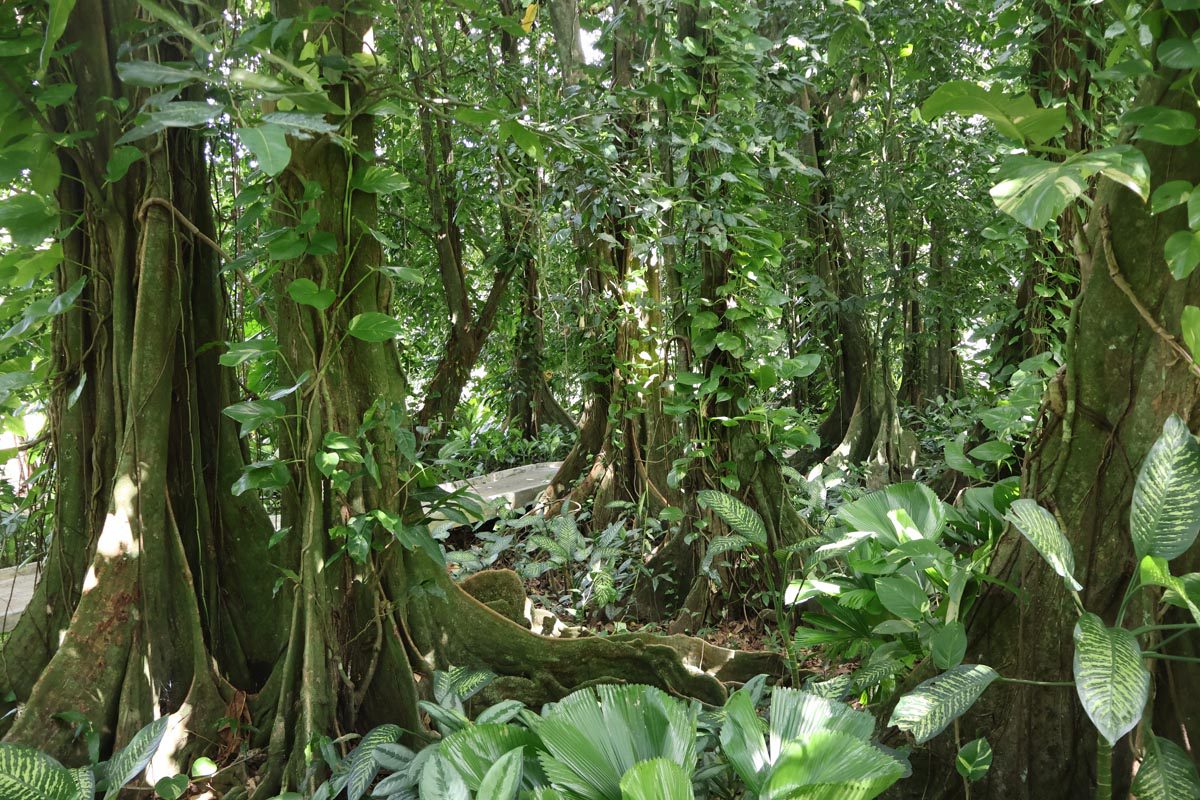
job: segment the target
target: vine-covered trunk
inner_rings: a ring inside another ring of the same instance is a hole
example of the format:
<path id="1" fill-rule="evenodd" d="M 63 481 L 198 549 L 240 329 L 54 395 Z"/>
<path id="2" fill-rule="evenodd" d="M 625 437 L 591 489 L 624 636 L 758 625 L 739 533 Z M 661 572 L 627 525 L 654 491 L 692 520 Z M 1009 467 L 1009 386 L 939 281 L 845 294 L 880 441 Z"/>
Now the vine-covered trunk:
<path id="1" fill-rule="evenodd" d="M 1126 585 L 1135 568 L 1128 523 L 1132 490 L 1139 467 L 1169 414 L 1180 414 L 1194 430 L 1200 425 L 1200 380 L 1150 326 L 1121 287 L 1123 281 L 1141 305 L 1164 328 L 1178 338 L 1183 307 L 1200 304 L 1200 273 L 1175 281 L 1163 260 L 1163 244 L 1172 233 L 1188 228 L 1182 207 L 1153 217 L 1147 204 L 1128 190 L 1106 179 L 1100 183 L 1086 229 L 1086 252 L 1082 257 L 1077 327 L 1069 337 L 1065 387 L 1068 397 L 1064 417 L 1052 417 L 1042 428 L 1024 477 L 1023 496 L 1034 498 L 1055 512 L 1073 546 L 1083 605 L 1113 624 Z M 1071 688 L 994 685 L 962 726 L 962 741 L 986 735 L 996 752 L 987 780 L 971 789 L 973 798 L 1029 800 L 1091 798 L 1095 783 L 1096 732 Z M 991 587 L 968 625 L 973 637 L 967 660 L 992 665 L 1003 675 L 1032 681 L 1071 681 L 1075 610 L 1062 582 L 1027 543 L 1011 530 L 1003 541 L 991 569 L 993 576 L 1021 588 L 1019 600 L 998 584 Z M 1185 662 L 1153 661 L 1157 689 L 1148 718 L 1155 733 L 1194 747 L 1200 736 L 1200 672 Z M 1200 145 L 1171 146 L 1142 142 L 1156 187 L 1170 180 L 1200 181 Z M 1159 105 L 1195 113 L 1189 90 L 1155 80 L 1144 86 L 1138 105 Z M 958 797 L 962 786 L 944 758 L 930 777 L 926 797 Z M 1131 773 L 1129 746 L 1122 744 L 1114 754 L 1114 796 L 1126 797 Z M 1171 567 L 1188 573 L 1200 567 L 1200 552 L 1194 548 Z M 1196 639 L 1185 637 L 1167 651 L 1196 656 Z"/>
<path id="2" fill-rule="evenodd" d="M 154 136 L 139 160 L 118 180 L 105 182 L 100 174 L 122 132 L 118 119 L 99 113 L 100 104 L 122 97 L 135 107 L 142 97 L 115 79 L 114 58 L 135 9 L 105 0 L 81 0 L 68 20 L 63 42 L 74 45 L 60 67 L 80 83 L 71 104 L 54 121 L 67 133 L 78 120 L 94 121 L 94 131 L 77 150 L 62 149 L 65 172 L 59 195 L 64 221 L 59 285 L 80 289 L 75 305 L 55 321 L 55 360 L 59 369 L 51 425 L 57 469 L 57 526 L 49 563 L 34 603 L 4 647 L 4 683 L 22 704 L 6 739 L 41 746 L 73 760 L 83 756 L 70 728 L 53 717 L 61 711 L 82 712 L 94 724 L 106 747 L 123 740 L 154 718 L 174 713 L 177 726 L 211 739 L 234 694 L 212 663 L 248 690 L 257 689 L 280 651 L 280 618 L 260 589 L 267 582 L 269 519 L 256 503 L 233 497 L 229 490 L 241 470 L 243 454 L 231 421 L 220 415 L 231 394 L 210 343 L 224 339 L 224 307 L 201 138 L 189 131 L 173 130 Z M 173 61 L 181 56 L 168 42 L 146 46 L 147 57 Z M 112 23 L 97 40 L 95 20 Z"/>

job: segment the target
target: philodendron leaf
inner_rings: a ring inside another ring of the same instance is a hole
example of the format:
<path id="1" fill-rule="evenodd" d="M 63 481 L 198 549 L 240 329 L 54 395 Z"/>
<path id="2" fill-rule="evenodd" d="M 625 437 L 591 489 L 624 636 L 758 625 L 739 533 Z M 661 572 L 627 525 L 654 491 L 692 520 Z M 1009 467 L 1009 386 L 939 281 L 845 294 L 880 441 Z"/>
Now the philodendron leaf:
<path id="1" fill-rule="evenodd" d="M 991 196 L 999 209 L 1033 230 L 1041 230 L 1087 189 L 1089 178 L 1098 173 L 1130 189 L 1145 200 L 1149 197 L 1149 165 L 1141 151 L 1130 145 L 1118 145 L 1096 151 L 1080 153 L 1062 161 L 1051 161 L 1023 155 L 1011 156 L 1002 163 L 999 173 L 1000 182 L 991 189 Z"/>
<path id="2" fill-rule="evenodd" d="M 75 800 L 78 796 L 78 783 L 67 768 L 51 757 L 35 749 L 18 745 L 0 744 L 0 796 L 9 800 Z"/>
<path id="3" fill-rule="evenodd" d="M 1170 560 L 1187 551 L 1195 541 L 1200 527 L 1200 446 L 1190 432 L 1186 424 L 1178 415 L 1172 414 L 1164 423 L 1162 434 L 1149 451 L 1139 473 L 1134 489 L 1130 513 L 1130 527 L 1137 558 L 1149 555 Z"/>
<path id="4" fill-rule="evenodd" d="M 1134 635 L 1124 628 L 1108 628 L 1096 614 L 1084 613 L 1076 625 L 1074 636 L 1076 647 L 1074 659 L 1074 674 L 1077 692 L 1085 711 L 1106 742 L 1112 746 L 1140 720 L 1149 695 L 1150 675 L 1143 662 L 1142 653 Z"/>
<path id="5" fill-rule="evenodd" d="M 1064 579 L 1069 588 L 1079 591 L 1082 587 L 1073 576 L 1074 564 L 1073 552 L 1069 543 L 1052 514 L 1032 500 L 1020 499 L 1013 502 L 1005 518 L 1021 532 L 1047 561 L 1055 572 Z"/>
<path id="6" fill-rule="evenodd" d="M 1133 794 L 1140 800 L 1200 800 L 1200 777 L 1192 757 L 1178 745 L 1169 740 L 1151 735 L 1146 743 L 1143 760 L 1131 787 Z"/>
<path id="7" fill-rule="evenodd" d="M 1187 608 L 1192 614 L 1199 626 L 1200 624 L 1200 607 L 1197 603 L 1197 598 L 1193 598 L 1189 592 L 1185 578 L 1176 577 L 1171 574 L 1168 563 L 1164 558 L 1147 555 L 1141 559 L 1139 566 L 1139 577 L 1143 585 L 1164 587 L 1168 591 L 1162 599 L 1169 604 Z"/>
<path id="8" fill-rule="evenodd" d="M 1065 106 L 1053 108 L 1038 108 L 1030 94 L 1011 96 L 998 89 L 987 89 L 969 81 L 950 81 L 940 86 L 920 108 L 923 119 L 931 120 L 946 113 L 956 113 L 966 116 L 981 115 L 993 122 L 1002 134 L 1020 144 L 1026 143 L 1041 144 L 1058 135 L 1065 129 L 1067 121 Z"/>
<path id="9" fill-rule="evenodd" d="M 117 752 L 109 762 L 108 775 L 108 787 L 104 799 L 111 800 L 117 796 L 121 789 L 143 771 L 159 747 L 170 723 L 171 717 L 164 716 L 146 726 L 137 733 L 126 746 Z"/>
<path id="10" fill-rule="evenodd" d="M 985 665 L 962 664 L 920 684 L 912 691 L 902 697 L 896 706 L 888 723 L 912 734 L 918 744 L 924 743 L 942 731 L 955 719 L 967 711 L 990 684 L 999 676 L 993 669 Z"/>
<path id="11" fill-rule="evenodd" d="M 959 774 L 970 782 L 978 781 L 984 777 L 992 764 L 993 753 L 989 744 L 985 738 L 979 738 L 968 743 L 961 748 L 956 758 L 955 767 Z"/>
<path id="12" fill-rule="evenodd" d="M 377 312 L 365 312 L 352 318 L 347 329 L 349 335 L 360 340 L 373 343 L 391 340 L 401 333 L 403 327 L 397 320 L 387 315 Z"/>
<path id="13" fill-rule="evenodd" d="M 694 793 L 689 772 L 679 765 L 664 758 L 658 758 L 640 762 L 629 769 L 620 779 L 621 800 L 694 800 Z M 481 793 L 480 800 L 484 799 Z"/>

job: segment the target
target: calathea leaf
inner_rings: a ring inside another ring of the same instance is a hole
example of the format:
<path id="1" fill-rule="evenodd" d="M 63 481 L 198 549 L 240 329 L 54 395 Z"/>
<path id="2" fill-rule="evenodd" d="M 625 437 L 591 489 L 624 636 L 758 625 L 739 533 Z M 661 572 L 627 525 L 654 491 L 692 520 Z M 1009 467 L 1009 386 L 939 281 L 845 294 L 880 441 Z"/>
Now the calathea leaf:
<path id="1" fill-rule="evenodd" d="M 1130 514 L 1130 527 L 1137 558 L 1148 555 L 1170 560 L 1187 551 L 1195 541 L 1200 527 L 1200 446 L 1180 416 L 1173 414 L 1164 423 L 1163 432 L 1146 457 L 1134 488 Z"/>
<path id="2" fill-rule="evenodd" d="M 1134 635 L 1124 628 L 1108 628 L 1096 614 L 1086 613 L 1081 616 L 1074 633 L 1075 644 L 1074 673 L 1077 693 L 1085 711 L 1107 743 L 1112 746 L 1140 720 L 1149 695 L 1150 675 L 1143 662 L 1142 653 Z"/>

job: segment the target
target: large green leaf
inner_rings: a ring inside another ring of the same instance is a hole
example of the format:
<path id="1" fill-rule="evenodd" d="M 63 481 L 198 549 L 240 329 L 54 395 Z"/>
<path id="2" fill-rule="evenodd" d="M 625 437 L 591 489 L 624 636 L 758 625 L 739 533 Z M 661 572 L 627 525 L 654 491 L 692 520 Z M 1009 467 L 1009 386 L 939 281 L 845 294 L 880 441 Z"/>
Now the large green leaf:
<path id="1" fill-rule="evenodd" d="M 1130 513 L 1130 527 L 1136 555 L 1139 559 L 1146 554 L 1171 560 L 1187 551 L 1195 541 L 1200 528 L 1200 446 L 1190 432 L 1185 422 L 1175 413 L 1164 422 L 1162 434 L 1151 448 L 1141 468 L 1134 489 Z"/>
<path id="2" fill-rule="evenodd" d="M 541 775 L 535 755 L 541 748 L 538 737 L 526 727 L 498 723 L 486 723 L 467 726 L 447 736 L 439 748 L 443 756 L 453 763 L 471 790 L 479 789 L 493 765 L 505 754 L 518 751 L 526 755 L 527 761 L 524 769 L 527 773 Z"/>
<path id="3" fill-rule="evenodd" d="M 620 781 L 627 770 L 641 761 L 661 757 L 691 769 L 696 761 L 696 726 L 698 706 L 680 701 L 655 688 L 641 685 L 603 685 L 574 692 L 558 703 L 547 713 L 538 729 L 538 735 L 550 755 L 542 755 L 542 764 L 551 785 L 587 800 L 620 800 Z"/>
<path id="4" fill-rule="evenodd" d="M 147 725 L 134 735 L 128 744 L 117 752 L 109 762 L 107 772 L 108 786 L 103 800 L 111 800 L 117 796 L 121 789 L 140 774 L 145 768 L 158 749 L 170 723 L 171 717 L 165 716 Z"/>
<path id="5" fill-rule="evenodd" d="M 694 800 L 694 791 L 692 786 L 690 773 L 680 765 L 663 758 L 658 758 L 641 762 L 629 769 L 621 779 L 620 785 L 622 800 Z"/>
<path id="6" fill-rule="evenodd" d="M 767 548 L 767 532 L 762 519 L 754 510 L 735 498 L 722 492 L 711 490 L 705 490 L 698 493 L 698 498 L 701 504 L 718 514 L 734 532 L 748 540 L 762 550 Z"/>
<path id="7" fill-rule="evenodd" d="M 1200 800 L 1200 777 L 1192 757 L 1176 743 L 1151 734 L 1146 743 L 1143 760 L 1131 787 L 1133 794 L 1140 800 Z"/>
<path id="8" fill-rule="evenodd" d="M 880 602 L 886 609 L 900 618 L 915 621 L 922 619 L 929 604 L 929 600 L 925 592 L 919 584 L 911 578 L 903 575 L 894 575 L 876 580 L 875 589 Z"/>
<path id="9" fill-rule="evenodd" d="M 523 769 L 523 748 L 517 748 L 498 758 L 488 770 L 481 783 L 476 795 L 476 800 L 515 800 L 521 784 Z"/>
<path id="10" fill-rule="evenodd" d="M 762 800 L 869 800 L 875 798 L 908 773 L 908 766 L 896 757 L 851 734 L 835 731 L 818 731 L 786 744 L 762 792 Z"/>
<path id="11" fill-rule="evenodd" d="M 1073 575 L 1075 566 L 1072 548 L 1052 514 L 1032 500 L 1022 499 L 1013 502 L 1005 518 L 1018 529 L 1048 562 L 1057 575 L 1063 578 L 1068 586 L 1078 592 L 1082 587 Z"/>
<path id="12" fill-rule="evenodd" d="M 284 127 L 270 123 L 266 123 L 257 126 L 236 128 L 236 132 L 240 140 L 251 152 L 257 161 L 259 169 L 269 176 L 277 176 L 286 168 L 291 159 L 292 152 L 286 140 Z"/>
<path id="13" fill-rule="evenodd" d="M 8 744 L 0 744 L 0 796 L 6 800 L 79 800 L 78 786 L 70 771 L 50 756 L 32 748 Z"/>
<path id="14" fill-rule="evenodd" d="M 1089 177 L 1099 173 L 1132 190 L 1145 200 L 1149 195 L 1149 166 L 1140 150 L 1130 145 L 1119 145 L 1097 151 L 1080 153 L 1060 162 L 1051 161 L 1023 155 L 1011 156 L 1003 162 L 999 172 L 1000 181 L 991 190 L 992 199 L 1002 211 L 1033 230 L 1042 230 L 1072 202 L 1086 191 Z"/>
<path id="15" fill-rule="evenodd" d="M 1112 746 L 1140 721 L 1149 695 L 1150 675 L 1143 662 L 1142 653 L 1134 635 L 1124 628 L 1107 628 L 1099 617 L 1091 613 L 1085 613 L 1080 618 L 1074 632 L 1075 645 L 1074 672 L 1077 693 L 1085 711 L 1106 742 Z"/>
<path id="16" fill-rule="evenodd" d="M 352 318 L 347 329 L 349 335 L 361 340 L 369 342 L 379 342 L 388 341 L 399 335 L 402 331 L 402 325 L 394 318 L 378 312 L 365 312 Z"/>
<path id="17" fill-rule="evenodd" d="M 425 798 L 438 798 L 438 800 L 470 800 L 470 792 L 462 777 L 450 762 L 439 753 L 435 753 L 424 762 L 420 780 L 420 797 Z"/>
<path id="18" fill-rule="evenodd" d="M 920 684 L 912 691 L 904 695 L 897 704 L 888 723 L 911 733 L 918 744 L 924 743 L 935 736 L 972 706 L 981 694 L 999 675 L 987 665 L 962 664 Z"/>
<path id="19" fill-rule="evenodd" d="M 1058 135 L 1065 129 L 1067 121 L 1065 106 L 1045 109 L 1037 107 L 1032 97 L 1027 94 L 1011 96 L 998 89 L 987 89 L 969 81 L 950 81 L 941 85 L 920 108 L 922 117 L 930 121 L 946 113 L 956 113 L 966 116 L 981 115 L 993 122 L 1002 134 L 1020 144 L 1041 144 Z"/>
<path id="20" fill-rule="evenodd" d="M 206 76 L 203 72 L 193 69 L 176 67 L 147 61 L 134 60 L 116 63 L 117 74 L 123 83 L 134 86 L 154 87 L 180 83 L 205 80 Z"/>
<path id="21" fill-rule="evenodd" d="M 884 544 L 894 547 L 901 543 L 901 537 L 911 533 L 907 526 L 901 531 L 893 511 L 903 510 L 914 527 L 924 539 L 936 540 L 941 534 L 946 523 L 947 507 L 930 488 L 914 481 L 889 486 L 842 506 L 837 515 L 842 524 L 854 531 L 866 531 L 877 535 Z"/>
<path id="22" fill-rule="evenodd" d="M 38 68 L 38 78 L 42 77 L 45 73 L 54 49 L 57 43 L 64 33 L 69 18 L 76 4 L 76 0 L 49 0 L 49 13 L 43 45 L 40 52 Z"/>

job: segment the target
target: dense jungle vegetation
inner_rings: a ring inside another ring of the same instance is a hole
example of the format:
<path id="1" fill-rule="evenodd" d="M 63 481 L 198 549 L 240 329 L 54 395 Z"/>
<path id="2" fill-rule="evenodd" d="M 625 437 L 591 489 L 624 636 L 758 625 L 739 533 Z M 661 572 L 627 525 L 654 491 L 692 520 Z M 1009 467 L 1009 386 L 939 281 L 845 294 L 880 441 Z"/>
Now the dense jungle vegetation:
<path id="1" fill-rule="evenodd" d="M 867 800 L 875 797 L 990 800 L 1198 800 L 1200 728 L 1200 138 L 1200 0 L 14 0 L 0 11 L 0 595 L 0 800 L 131 798 L 522 800 Z M 543 477 L 532 501 L 502 502 L 468 479 L 518 466 Z"/>

